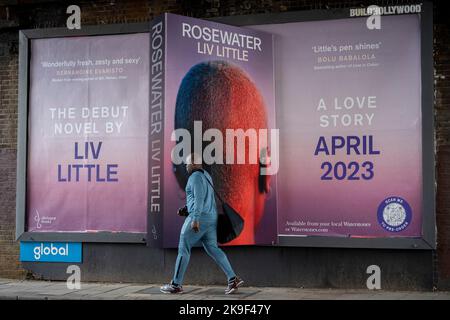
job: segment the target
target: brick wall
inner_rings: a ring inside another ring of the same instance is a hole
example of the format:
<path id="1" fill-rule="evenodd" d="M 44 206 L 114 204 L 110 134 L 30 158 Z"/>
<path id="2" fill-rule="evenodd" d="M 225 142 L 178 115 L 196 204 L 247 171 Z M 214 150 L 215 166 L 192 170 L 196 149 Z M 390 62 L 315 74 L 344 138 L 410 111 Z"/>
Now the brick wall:
<path id="1" fill-rule="evenodd" d="M 436 254 L 437 264 L 436 269 L 438 278 L 437 282 L 440 287 L 450 288 L 450 81 L 450 30 L 448 19 L 445 15 L 445 11 L 435 4 L 434 17 L 434 51 L 435 85 L 435 120 L 436 142 L 436 155 L 437 163 L 436 167 L 437 179 L 436 213 L 437 217 L 438 245 Z"/>
<path id="2" fill-rule="evenodd" d="M 65 10 L 69 4 L 79 4 L 82 12 L 82 25 L 142 22 L 149 21 L 154 16 L 164 12 L 170 12 L 202 18 L 231 15 L 277 12 L 298 10 L 325 9 L 361 6 L 367 6 L 371 4 L 384 5 L 415 3 L 417 1 L 316 1 L 306 0 L 302 1 L 280 0 L 193 0 L 183 1 L 175 0 L 157 1 L 131 0 L 81 1 L 21 0 L 0 0 L 0 277 L 22 277 L 26 274 L 18 262 L 18 247 L 14 240 L 15 216 L 15 186 L 17 110 L 18 29 L 64 27 L 67 16 Z M 446 21 L 442 1 L 434 1 L 434 50 L 435 72 L 435 104 L 437 168 L 437 213 L 438 247 L 435 254 L 436 268 L 435 282 L 442 288 L 450 288 L 450 100 L 450 45 L 449 25 Z"/>
<path id="3" fill-rule="evenodd" d="M 18 61 L 17 52 L 12 52 L 8 50 L 0 56 L 0 277 L 16 278 L 25 276 L 25 271 L 20 268 L 18 257 L 19 250 L 18 245 L 14 240 L 15 234 L 15 194 L 16 172 L 16 148 L 17 126 L 17 77 Z"/>

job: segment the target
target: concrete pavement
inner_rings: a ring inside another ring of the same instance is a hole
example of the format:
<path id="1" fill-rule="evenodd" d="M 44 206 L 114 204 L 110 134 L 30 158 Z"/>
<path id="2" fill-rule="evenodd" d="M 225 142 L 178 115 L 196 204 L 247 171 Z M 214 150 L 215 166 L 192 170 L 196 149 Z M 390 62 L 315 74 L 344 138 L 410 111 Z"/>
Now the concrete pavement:
<path id="1" fill-rule="evenodd" d="M 450 292 L 391 291 L 377 290 L 379 291 L 365 290 L 321 289 L 286 288 L 274 287 L 243 287 L 234 295 L 224 295 L 224 286 L 184 286 L 185 293 L 178 295 L 163 294 L 159 292 L 159 284 L 102 283 L 81 283 L 81 289 L 68 289 L 65 282 L 26 280 L 22 281 L 5 279 L 0 279 L 0 299 L 11 299 L 68 300 L 90 300 L 94 299 L 105 300 L 119 299 L 124 300 L 165 300 L 169 299 L 190 300 L 214 300 L 218 299 L 233 300 L 270 300 L 274 299 L 297 300 L 315 300 L 319 299 L 334 300 L 411 300 L 450 300 Z"/>

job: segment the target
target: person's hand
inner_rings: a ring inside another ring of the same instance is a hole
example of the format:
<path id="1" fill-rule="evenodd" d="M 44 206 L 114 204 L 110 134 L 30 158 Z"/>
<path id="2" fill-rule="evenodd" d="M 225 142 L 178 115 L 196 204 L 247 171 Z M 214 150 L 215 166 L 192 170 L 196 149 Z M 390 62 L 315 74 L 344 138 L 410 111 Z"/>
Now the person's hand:
<path id="1" fill-rule="evenodd" d="M 199 221 L 192 221 L 191 226 L 191 227 L 194 231 L 195 233 L 199 232 L 200 228 L 200 226 Z"/>
<path id="2" fill-rule="evenodd" d="M 188 216 L 188 214 L 187 207 L 185 206 L 183 207 L 178 209 L 177 214 L 180 216 L 184 216 L 184 217 Z"/>

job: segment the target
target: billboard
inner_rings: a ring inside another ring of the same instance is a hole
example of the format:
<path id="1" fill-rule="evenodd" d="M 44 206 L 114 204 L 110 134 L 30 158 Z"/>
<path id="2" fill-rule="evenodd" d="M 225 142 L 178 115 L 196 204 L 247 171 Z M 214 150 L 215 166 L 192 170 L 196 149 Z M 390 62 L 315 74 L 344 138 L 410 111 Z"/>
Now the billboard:
<path id="1" fill-rule="evenodd" d="M 275 177 L 260 177 L 260 154 L 257 150 L 264 145 L 258 133 L 265 131 L 266 136 L 275 126 L 275 104 L 273 74 L 273 42 L 270 34 L 172 14 L 166 14 L 152 21 L 150 32 L 151 45 L 150 102 L 150 173 L 149 234 L 148 241 L 152 246 L 177 247 L 179 242 L 179 234 L 183 221 L 175 212 L 186 203 L 184 191 L 187 180 L 187 174 L 183 161 L 190 152 L 197 152 L 205 162 L 205 169 L 211 173 L 217 192 L 244 218 L 244 228 L 241 234 L 227 245 L 271 244 L 276 242 L 276 184 Z M 234 135 L 229 139 L 229 130 L 255 133 L 256 153 L 252 154 L 250 138 L 245 136 L 242 141 L 245 146 L 243 152 L 237 151 L 238 139 Z M 264 178 L 270 193 L 260 189 L 259 181 Z M 213 153 L 213 163 L 208 167 L 207 153 Z M 236 158 L 246 152 L 246 159 L 240 164 Z M 189 146 L 185 149 L 180 149 L 187 141 Z M 214 148 L 219 141 L 223 146 Z M 231 161 L 226 157 L 233 153 Z M 232 150 L 227 149 L 231 142 Z M 255 156 L 252 163 L 250 157 Z M 270 146 L 269 140 L 265 147 Z"/>
<path id="2" fill-rule="evenodd" d="M 27 189 L 27 232 L 96 232 L 100 231 L 142 233 L 146 231 L 147 194 L 148 96 L 148 72 L 149 68 L 148 49 L 149 41 L 147 32 L 132 34 L 61 38 L 35 39 L 31 41 L 30 73 Z"/>
<path id="3" fill-rule="evenodd" d="M 20 254 L 19 261 L 38 262 L 67 262 L 78 263 L 82 262 L 82 243 L 68 242 L 63 243 L 59 242 L 54 243 L 44 242 L 25 242 L 20 242 Z"/>
<path id="4" fill-rule="evenodd" d="M 177 215 L 177 209 L 185 205 L 186 197 L 184 190 L 188 177 L 183 161 L 190 152 L 201 154 L 218 192 L 244 219 L 244 231 L 227 245 L 286 245 L 409 248 L 431 248 L 435 247 L 432 59 L 430 7 L 422 13 L 382 16 L 382 29 L 368 29 L 365 17 L 350 18 L 344 11 L 302 15 L 288 14 L 219 18 L 226 24 L 169 14 L 157 17 L 143 28 L 113 26 L 75 31 L 80 37 L 66 37 L 55 31 L 47 34 L 29 32 L 21 50 L 21 64 L 18 175 L 18 225 L 26 225 L 24 241 L 118 241 L 117 234 L 125 234 L 119 242 L 145 242 L 149 245 L 168 248 L 178 246 L 179 234 L 184 219 Z M 94 238 L 91 234 L 111 234 L 111 238 Z M 29 238 L 42 233 L 43 238 Z"/>
<path id="5" fill-rule="evenodd" d="M 358 18 L 259 25 L 250 27 L 274 34 L 275 46 L 277 101 L 277 122 L 280 128 L 280 163 L 278 193 L 278 236 L 283 237 L 314 236 L 347 237 L 422 237 L 422 167 L 421 64 L 420 15 L 382 16 L 382 28 L 378 30 L 368 29 L 365 17 Z"/>

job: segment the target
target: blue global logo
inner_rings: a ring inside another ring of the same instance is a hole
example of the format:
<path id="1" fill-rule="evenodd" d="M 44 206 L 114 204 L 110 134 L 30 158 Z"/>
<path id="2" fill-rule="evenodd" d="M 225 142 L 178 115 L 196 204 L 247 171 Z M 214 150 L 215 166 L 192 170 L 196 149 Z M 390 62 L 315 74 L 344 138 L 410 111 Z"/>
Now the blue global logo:
<path id="1" fill-rule="evenodd" d="M 26 242 L 20 241 L 20 261 L 45 262 L 82 262 L 82 244 L 73 242 Z"/>
<path id="2" fill-rule="evenodd" d="M 44 245 L 44 243 L 40 243 L 42 244 L 35 246 L 33 250 L 35 260 L 40 260 L 42 256 L 58 256 L 58 255 L 62 257 L 67 256 L 69 256 L 69 246 L 67 242 L 64 246 L 58 246 L 51 243 L 48 245 Z"/>
<path id="3" fill-rule="evenodd" d="M 412 211 L 410 205 L 403 198 L 397 197 L 389 197 L 381 202 L 378 208 L 377 215 L 379 224 L 386 230 L 392 232 L 400 232 L 406 229 L 410 225 L 412 217 Z"/>

